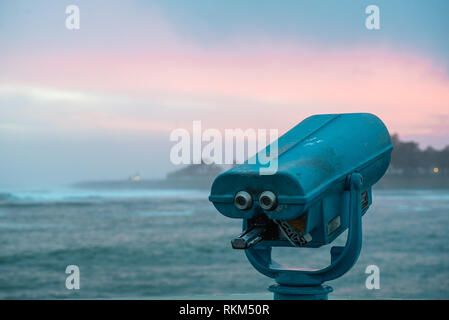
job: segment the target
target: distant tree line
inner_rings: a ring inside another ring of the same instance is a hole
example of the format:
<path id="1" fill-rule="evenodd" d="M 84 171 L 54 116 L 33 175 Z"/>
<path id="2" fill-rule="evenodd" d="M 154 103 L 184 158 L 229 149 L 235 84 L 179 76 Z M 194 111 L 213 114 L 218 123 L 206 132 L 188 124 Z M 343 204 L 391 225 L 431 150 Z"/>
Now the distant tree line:
<path id="1" fill-rule="evenodd" d="M 430 146 L 423 150 L 420 149 L 417 143 L 413 141 L 409 142 L 400 141 L 398 135 L 394 133 L 391 138 L 394 149 L 392 153 L 390 168 L 390 173 L 395 173 L 399 174 L 403 173 L 412 174 L 449 174 L 449 145 L 441 150 L 437 150 L 431 147 Z"/>

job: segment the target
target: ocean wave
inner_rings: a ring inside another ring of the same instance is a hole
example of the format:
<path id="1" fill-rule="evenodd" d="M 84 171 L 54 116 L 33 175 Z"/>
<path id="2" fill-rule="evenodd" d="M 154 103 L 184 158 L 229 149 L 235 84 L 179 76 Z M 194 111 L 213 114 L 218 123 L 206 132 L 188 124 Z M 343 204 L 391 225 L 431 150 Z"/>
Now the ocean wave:
<path id="1" fill-rule="evenodd" d="M 138 212 L 137 215 L 141 217 L 148 217 L 167 216 L 185 216 L 192 215 L 194 212 L 194 210 L 181 210 L 179 211 L 154 211 Z"/>
<path id="2" fill-rule="evenodd" d="M 21 230 L 33 230 L 42 229 L 47 230 L 53 228 L 57 228 L 66 227 L 63 225 L 48 223 L 16 223 L 0 222 L 0 229 Z"/>
<path id="3" fill-rule="evenodd" d="M 13 198 L 15 198 L 13 194 L 6 192 L 0 192 L 0 202 L 3 201 L 10 201 L 15 199 Z"/>
<path id="4" fill-rule="evenodd" d="M 406 189 L 394 189 L 390 190 L 373 190 L 373 196 L 380 199 L 393 200 L 401 200 L 410 198 L 414 198 L 420 200 L 449 200 L 449 190 L 444 189 L 426 190 L 416 189 L 412 190 Z"/>
<path id="5" fill-rule="evenodd" d="M 93 201 L 104 200 L 150 199 L 161 198 L 171 198 L 179 200 L 204 199 L 208 198 L 208 191 L 192 190 L 109 190 L 88 190 L 69 189 L 65 190 L 26 191 L 8 192 L 0 192 L 0 205 L 20 205 L 27 204 L 31 205 L 42 204 L 49 204 L 53 203 L 57 204 L 66 203 L 75 205 Z"/>

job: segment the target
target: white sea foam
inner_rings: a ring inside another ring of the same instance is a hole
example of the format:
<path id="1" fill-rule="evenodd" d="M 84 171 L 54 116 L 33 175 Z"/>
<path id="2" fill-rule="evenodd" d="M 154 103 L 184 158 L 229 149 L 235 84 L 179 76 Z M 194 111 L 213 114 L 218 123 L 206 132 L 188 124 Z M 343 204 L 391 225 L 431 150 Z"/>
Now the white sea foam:
<path id="1" fill-rule="evenodd" d="M 0 202 L 47 202 L 70 201 L 97 199 L 131 199 L 154 198 L 192 199 L 207 199 L 208 195 L 208 191 L 204 190 L 130 190 L 91 190 L 69 189 L 60 189 L 58 190 L 29 190 L 9 192 L 7 191 L 0 191 Z"/>

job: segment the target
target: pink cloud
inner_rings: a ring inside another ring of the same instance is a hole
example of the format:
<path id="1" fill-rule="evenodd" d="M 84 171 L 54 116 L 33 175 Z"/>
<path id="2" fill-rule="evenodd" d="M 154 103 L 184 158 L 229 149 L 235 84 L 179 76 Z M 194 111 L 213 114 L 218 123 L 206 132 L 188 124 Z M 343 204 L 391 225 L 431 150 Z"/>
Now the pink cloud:
<path id="1" fill-rule="evenodd" d="M 20 83 L 66 89 L 73 89 L 106 94 L 125 94 L 151 100 L 153 96 L 185 97 L 212 102 L 211 109 L 184 110 L 179 113 L 163 114 L 156 111 L 151 119 L 153 127 L 165 130 L 175 122 L 173 118 L 179 117 L 180 121 L 193 118 L 205 120 L 213 126 L 224 127 L 277 126 L 286 129 L 306 116 L 315 113 L 340 112 L 371 112 L 380 116 L 392 130 L 407 134 L 449 134 L 447 127 L 432 126 L 435 114 L 449 115 L 449 79 L 445 71 L 447 66 L 422 55 L 396 51 L 386 48 L 367 48 L 334 50 L 301 48 L 288 46 L 275 48 L 271 47 L 238 45 L 219 48 L 201 48 L 188 45 L 178 45 L 158 50 L 124 51 L 118 54 L 111 52 L 39 52 L 30 56 L 18 55 L 5 59 L 2 67 L 5 71 L 0 79 L 0 83 Z M 104 125 L 121 129 L 143 128 L 150 120 L 124 114 L 119 120 L 97 120 Z M 92 118 L 85 114 L 86 122 L 90 123 Z"/>

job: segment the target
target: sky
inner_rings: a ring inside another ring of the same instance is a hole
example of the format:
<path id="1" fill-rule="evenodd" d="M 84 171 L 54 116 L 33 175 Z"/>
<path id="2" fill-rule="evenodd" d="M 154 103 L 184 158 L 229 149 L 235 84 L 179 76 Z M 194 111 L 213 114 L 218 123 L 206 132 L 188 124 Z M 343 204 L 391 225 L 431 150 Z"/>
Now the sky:
<path id="1" fill-rule="evenodd" d="M 423 147 L 442 148 L 449 144 L 449 32 L 449 1 L 347 1 L 251 0 L 201 1 L 87 0 L 83 1 L 21 0 L 2 0 L 0 4 L 0 186 L 62 184 L 84 180 L 122 179 L 138 171 L 144 178 L 159 178 L 175 168 L 169 161 L 170 148 L 174 145 L 169 140 L 170 132 L 177 128 L 191 129 L 193 120 L 201 120 L 204 128 L 251 128 L 278 129 L 281 134 L 310 115 L 321 113 L 370 112 L 380 116 L 391 133 L 398 133 L 403 140 L 416 140 Z M 68 30 L 65 25 L 67 5 L 76 4 L 80 11 L 80 30 Z M 368 30 L 365 26 L 367 5 L 377 5 L 380 10 L 380 30 Z"/>

